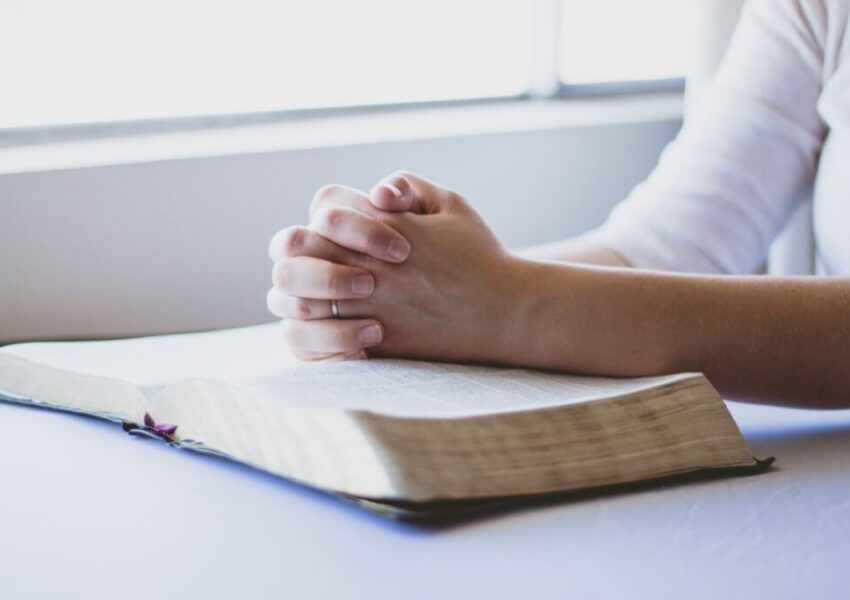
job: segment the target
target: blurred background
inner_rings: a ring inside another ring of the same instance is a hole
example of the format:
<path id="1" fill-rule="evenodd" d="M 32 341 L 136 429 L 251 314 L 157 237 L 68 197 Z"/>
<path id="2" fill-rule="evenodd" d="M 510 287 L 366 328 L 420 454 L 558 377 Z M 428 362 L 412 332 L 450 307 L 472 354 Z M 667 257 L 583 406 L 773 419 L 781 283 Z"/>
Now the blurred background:
<path id="1" fill-rule="evenodd" d="M 663 0 L 572 0 L 536 3 L 529 0 L 357 0 L 303 0 L 298 2 L 274 0 L 76 0 L 5 0 L 0 7 L 0 54 L 3 58 L 4 88 L 0 127 L 11 128 L 322 108 L 520 96 L 530 91 L 535 39 L 558 37 L 555 46 L 543 50 L 559 63 L 552 77 L 570 85 L 683 79 L 686 73 L 691 2 Z"/>
<path id="2" fill-rule="evenodd" d="M 340 183 L 366 189 L 395 169 L 409 169 L 459 190 L 476 206 L 510 248 L 566 238 L 596 226 L 651 168 L 681 125 L 687 78 L 689 107 L 717 65 L 739 13 L 742 0 L 358 0 L 145 0 L 4 0 L 0 5 L 0 282 L 0 341 L 116 336 L 233 326 L 268 321 L 264 294 L 269 285 L 268 239 L 279 228 L 304 221 L 312 193 L 324 183 Z"/>

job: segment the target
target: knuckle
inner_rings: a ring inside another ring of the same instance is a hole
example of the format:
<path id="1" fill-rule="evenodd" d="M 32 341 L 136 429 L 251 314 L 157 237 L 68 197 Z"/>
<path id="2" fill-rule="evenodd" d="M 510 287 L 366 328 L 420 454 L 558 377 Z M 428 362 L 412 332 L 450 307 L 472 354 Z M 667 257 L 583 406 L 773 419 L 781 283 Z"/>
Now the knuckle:
<path id="1" fill-rule="evenodd" d="M 285 229 L 282 234 L 281 247 L 282 253 L 288 256 L 292 256 L 298 253 L 305 246 L 307 233 L 305 228 L 297 226 L 293 226 Z"/>
<path id="2" fill-rule="evenodd" d="M 311 316 L 311 309 L 310 302 L 303 298 L 294 298 L 292 304 L 292 316 L 297 319 L 306 320 Z"/>
<path id="3" fill-rule="evenodd" d="M 310 211 L 311 213 L 331 200 L 331 199 L 336 193 L 340 186 L 333 184 L 327 184 L 320 187 L 315 194 L 310 204 Z"/>
<path id="4" fill-rule="evenodd" d="M 345 216 L 345 211 L 339 208 L 333 207 L 324 210 L 321 221 L 326 231 L 333 232 L 339 229 Z"/>
<path id="5" fill-rule="evenodd" d="M 458 208 L 466 206 L 466 201 L 464 197 L 458 193 L 452 190 L 447 190 L 446 195 L 447 203 L 450 207 L 454 208 Z"/>

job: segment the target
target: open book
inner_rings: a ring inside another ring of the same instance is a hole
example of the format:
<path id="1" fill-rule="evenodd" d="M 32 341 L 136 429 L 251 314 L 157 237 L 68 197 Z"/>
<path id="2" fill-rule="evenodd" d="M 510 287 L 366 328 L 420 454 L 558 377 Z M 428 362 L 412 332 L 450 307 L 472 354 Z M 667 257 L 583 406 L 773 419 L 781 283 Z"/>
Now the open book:
<path id="1" fill-rule="evenodd" d="M 17 344 L 0 349 L 0 399 L 86 414 L 122 423 L 127 431 L 149 435 L 179 447 L 222 455 L 273 474 L 360 501 L 367 507 L 389 514 L 416 514 L 416 509 L 464 500 L 485 501 L 627 483 L 705 469 L 759 469 L 722 399 L 702 375 L 692 373 L 640 379 L 592 378 L 526 370 L 395 360 L 299 363 L 289 355 L 277 324 L 214 332 L 109 341 Z"/>

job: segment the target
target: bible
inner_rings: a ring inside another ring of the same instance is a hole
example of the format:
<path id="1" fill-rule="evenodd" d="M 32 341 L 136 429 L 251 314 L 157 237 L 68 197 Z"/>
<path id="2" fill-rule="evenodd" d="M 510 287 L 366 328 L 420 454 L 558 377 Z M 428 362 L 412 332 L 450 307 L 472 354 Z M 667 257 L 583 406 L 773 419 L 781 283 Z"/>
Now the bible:
<path id="1" fill-rule="evenodd" d="M 631 379 L 588 377 L 523 369 L 379 359 L 342 362 L 300 363 L 290 355 L 276 324 L 211 332 L 104 341 L 23 343 L 0 348 L 0 400 L 80 413 L 121 423 L 125 431 L 162 440 L 178 448 L 219 455 L 281 477 L 336 494 L 387 516 L 414 518 L 436 516 L 466 506 L 483 506 L 504 501 L 652 480 L 693 472 L 758 471 L 762 464 L 754 458 L 720 396 L 702 374 L 690 373 Z"/>

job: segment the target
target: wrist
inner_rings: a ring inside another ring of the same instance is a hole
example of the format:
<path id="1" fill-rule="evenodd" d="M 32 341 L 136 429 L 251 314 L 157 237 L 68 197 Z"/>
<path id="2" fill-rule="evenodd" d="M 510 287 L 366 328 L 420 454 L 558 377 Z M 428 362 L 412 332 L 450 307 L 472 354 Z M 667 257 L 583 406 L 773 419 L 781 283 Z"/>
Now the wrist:
<path id="1" fill-rule="evenodd" d="M 548 290 L 553 276 L 561 277 L 570 269 L 569 265 L 537 261 L 508 254 L 500 268 L 500 287 L 496 292 L 495 313 L 489 317 L 491 336 L 486 342 L 487 360 L 501 364 L 532 367 L 541 366 L 540 344 L 546 336 L 545 329 L 561 328 L 561 323 L 554 324 L 550 321 L 552 304 L 559 302 Z"/>

